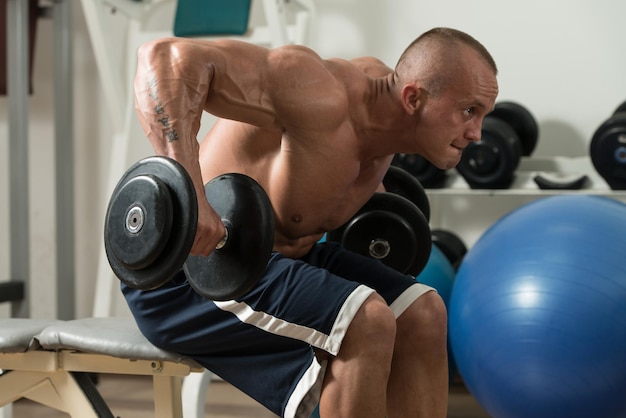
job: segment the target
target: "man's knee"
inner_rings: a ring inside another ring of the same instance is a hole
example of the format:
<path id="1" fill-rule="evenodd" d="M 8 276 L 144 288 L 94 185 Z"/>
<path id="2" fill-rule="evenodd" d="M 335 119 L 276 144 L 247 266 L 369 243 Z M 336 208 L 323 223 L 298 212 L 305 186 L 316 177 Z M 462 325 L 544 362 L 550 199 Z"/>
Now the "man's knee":
<path id="1" fill-rule="evenodd" d="M 447 337 L 447 313 L 445 305 L 439 294 L 433 291 L 430 291 L 421 296 L 400 315 L 397 322 L 399 336 L 411 336 L 423 342 L 431 340 L 435 342 L 445 341 Z"/>
<path id="2" fill-rule="evenodd" d="M 396 321 L 393 313 L 382 297 L 377 294 L 372 294 L 363 304 L 354 318 L 348 330 L 348 334 L 351 339 L 360 340 L 371 347 L 378 346 L 378 349 L 389 350 L 390 353 L 393 349 L 393 343 L 396 333 Z M 363 350 L 367 347 L 361 347 Z"/>

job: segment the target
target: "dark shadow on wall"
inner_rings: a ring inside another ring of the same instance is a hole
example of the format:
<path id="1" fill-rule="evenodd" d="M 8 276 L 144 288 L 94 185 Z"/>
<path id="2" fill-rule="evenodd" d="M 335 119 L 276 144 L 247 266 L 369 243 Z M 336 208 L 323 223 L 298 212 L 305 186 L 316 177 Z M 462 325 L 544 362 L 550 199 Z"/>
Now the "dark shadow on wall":
<path id="1" fill-rule="evenodd" d="M 572 126 L 560 120 L 549 120 L 542 120 L 539 124 L 539 138 L 538 143 L 533 155 L 538 156 L 556 156 L 575 157 L 588 155 L 588 150 L 590 138 L 586 138 L 577 130 Z"/>

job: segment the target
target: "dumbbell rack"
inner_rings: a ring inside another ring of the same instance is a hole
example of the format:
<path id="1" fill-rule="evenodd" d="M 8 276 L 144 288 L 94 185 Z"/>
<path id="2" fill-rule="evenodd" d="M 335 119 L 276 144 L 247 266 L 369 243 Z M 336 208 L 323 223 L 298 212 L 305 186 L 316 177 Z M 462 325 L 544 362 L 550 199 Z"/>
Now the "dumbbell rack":
<path id="1" fill-rule="evenodd" d="M 467 193 L 472 194 L 495 195 L 518 194 L 528 194 L 547 195 L 567 193 L 605 194 L 620 194 L 620 192 L 611 190 L 607 184 L 594 169 L 588 157 L 522 157 L 512 185 L 506 189 L 471 189 L 463 178 L 457 173 L 452 170 L 448 173 L 445 187 L 440 189 L 428 189 L 434 195 L 460 194 Z M 559 177 L 564 177 L 585 174 L 588 178 L 588 182 L 582 189 L 574 191 L 570 190 L 541 190 L 532 179 L 536 176 L 544 173 Z"/>
<path id="2" fill-rule="evenodd" d="M 30 241 L 29 212 L 28 117 L 29 75 L 28 48 L 29 37 L 28 28 L 29 2 L 24 0 L 7 0 L 7 74 L 9 102 L 9 168 L 10 190 L 9 206 L 10 216 L 10 280 L 0 285 L 0 302 L 12 302 L 11 317 L 30 317 L 30 306 L 28 297 L 30 282 Z M 72 20 L 72 2 L 67 0 L 51 0 L 41 5 L 41 10 L 53 18 L 54 66 L 55 82 L 54 105 L 56 168 L 56 189 L 57 315 L 58 319 L 74 319 L 74 313 L 74 183 L 73 160 Z"/>
<path id="3" fill-rule="evenodd" d="M 626 202 L 626 191 L 612 190 L 605 181 L 595 170 L 588 156 L 574 157 L 522 157 L 512 185 L 506 189 L 472 189 L 456 170 L 448 170 L 444 188 L 426 190 L 431 204 L 431 227 L 450 229 L 461 235 L 470 247 L 483 232 L 503 215 L 521 205 L 530 201 L 550 196 L 568 194 L 579 194 L 605 196 Z M 544 173 L 548 175 L 566 177 L 585 174 L 588 178 L 587 183 L 579 190 L 541 190 L 533 180 L 535 176 Z"/>

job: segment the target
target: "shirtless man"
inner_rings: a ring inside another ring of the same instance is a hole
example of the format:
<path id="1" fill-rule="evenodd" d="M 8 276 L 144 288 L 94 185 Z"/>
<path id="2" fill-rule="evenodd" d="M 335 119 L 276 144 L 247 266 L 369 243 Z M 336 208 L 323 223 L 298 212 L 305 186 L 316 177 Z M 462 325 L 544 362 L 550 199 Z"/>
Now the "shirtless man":
<path id="1" fill-rule="evenodd" d="M 480 139 L 482 119 L 493 108 L 498 91 L 496 64 L 483 46 L 464 32 L 439 27 L 422 35 L 406 49 L 393 70 L 374 58 L 324 60 L 308 48 L 292 46 L 270 49 L 240 42 L 163 39 L 141 46 L 135 83 L 137 114 L 156 153 L 177 159 L 190 173 L 198 195 L 199 221 L 192 254 L 209 254 L 225 233 L 224 226 L 205 198 L 203 184 L 221 173 L 238 172 L 254 177 L 265 190 L 273 205 L 276 223 L 274 250 L 263 279 L 252 291 L 236 301 L 210 302 L 193 293 L 182 272 L 161 288 L 147 292 L 121 287 L 142 332 L 156 345 L 192 357 L 282 417 L 308 417 L 319 401 L 321 417 L 445 417 L 447 408 L 446 308 L 434 290 L 375 261 L 349 252 L 334 243 L 317 243 L 324 233 L 344 224 L 377 191 L 395 153 L 421 154 L 439 168 L 454 168 L 466 146 Z M 196 139 L 203 110 L 220 118 L 200 144 Z"/>

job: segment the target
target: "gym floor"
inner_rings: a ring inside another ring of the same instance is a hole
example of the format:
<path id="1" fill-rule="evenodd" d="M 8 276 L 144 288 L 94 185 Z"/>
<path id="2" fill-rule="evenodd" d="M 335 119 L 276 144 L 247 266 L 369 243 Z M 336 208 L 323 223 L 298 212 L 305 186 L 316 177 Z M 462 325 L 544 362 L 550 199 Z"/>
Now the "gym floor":
<path id="1" fill-rule="evenodd" d="M 127 418 L 145 418 L 152 415 L 152 385 L 149 377 L 138 376 L 100 375 L 98 389 L 116 417 Z M 214 382 L 209 387 L 205 418 L 275 418 L 276 416 L 230 385 L 223 382 Z M 489 418 L 488 414 L 478 405 L 462 384 L 456 383 L 451 386 L 449 404 L 448 418 Z M 28 400 L 22 399 L 15 403 L 13 409 L 13 418 L 67 418 L 67 415 Z"/>

